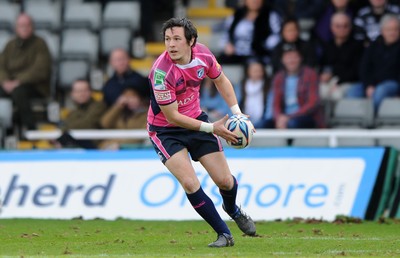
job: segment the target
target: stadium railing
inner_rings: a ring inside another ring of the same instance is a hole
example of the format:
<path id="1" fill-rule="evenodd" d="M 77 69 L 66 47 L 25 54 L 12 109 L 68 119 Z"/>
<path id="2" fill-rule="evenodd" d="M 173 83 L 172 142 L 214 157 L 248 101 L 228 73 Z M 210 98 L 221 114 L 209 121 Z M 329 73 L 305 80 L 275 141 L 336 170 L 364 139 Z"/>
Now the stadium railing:
<path id="1" fill-rule="evenodd" d="M 257 130 L 252 139 L 257 142 L 257 139 L 280 138 L 288 139 L 299 138 L 323 138 L 328 139 L 328 147 L 339 147 L 338 139 L 386 139 L 391 138 L 396 139 L 400 139 L 400 130 L 386 129 L 318 129 L 286 130 L 262 129 L 257 129 Z M 124 139 L 128 138 L 137 139 L 148 139 L 148 135 L 146 131 L 141 129 L 131 130 L 118 130 L 114 129 L 110 130 L 101 129 L 97 130 L 72 130 L 69 132 L 75 139 L 90 139 L 94 140 L 109 139 Z M 27 140 L 50 140 L 57 139 L 62 134 L 62 130 L 46 131 L 40 131 L 33 130 L 24 132 Z"/>

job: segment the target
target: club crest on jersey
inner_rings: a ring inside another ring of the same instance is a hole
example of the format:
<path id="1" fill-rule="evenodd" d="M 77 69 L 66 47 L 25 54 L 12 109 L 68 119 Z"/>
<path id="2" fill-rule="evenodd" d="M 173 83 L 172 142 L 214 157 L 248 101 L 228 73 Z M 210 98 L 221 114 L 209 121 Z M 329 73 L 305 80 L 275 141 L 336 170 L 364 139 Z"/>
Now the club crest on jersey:
<path id="1" fill-rule="evenodd" d="M 201 68 L 198 70 L 197 69 L 197 74 L 198 78 L 202 78 L 204 74 L 204 68 L 203 67 Z"/>
<path id="2" fill-rule="evenodd" d="M 154 80 L 154 88 L 157 90 L 165 90 L 166 88 L 164 83 L 166 74 L 164 71 L 157 69 L 156 69 L 154 73 L 153 82 Z"/>

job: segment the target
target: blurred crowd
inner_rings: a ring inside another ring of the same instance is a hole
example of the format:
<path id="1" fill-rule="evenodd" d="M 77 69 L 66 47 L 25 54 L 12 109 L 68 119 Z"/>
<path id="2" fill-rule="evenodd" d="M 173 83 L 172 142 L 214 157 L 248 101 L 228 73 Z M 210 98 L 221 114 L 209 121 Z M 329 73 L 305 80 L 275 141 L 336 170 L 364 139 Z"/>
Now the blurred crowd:
<path id="1" fill-rule="evenodd" d="M 329 112 L 338 100 L 345 98 L 371 98 L 376 113 L 384 98 L 400 97 L 400 8 L 398 1 L 380 0 L 353 1 L 349 0 L 253 0 L 227 1 L 226 6 L 234 9 L 234 14 L 212 28 L 224 34 L 219 43 L 222 52 L 215 54 L 221 65 L 240 65 L 243 69 L 242 81 L 234 85 L 242 111 L 249 115 L 256 128 L 329 128 Z M 54 146 L 111 149 L 119 149 L 123 145 L 141 144 L 138 140 L 127 139 L 96 141 L 76 140 L 68 132 L 72 129 L 146 129 L 146 118 L 150 95 L 147 78 L 130 68 L 130 54 L 126 49 L 116 48 L 110 54 L 107 61 L 113 73 L 103 81 L 100 100 L 95 97 L 89 78 L 75 78 L 67 97 L 74 104 L 57 125 L 64 133 L 54 144 Z M 15 37 L 6 44 L 0 55 L 0 100 L 10 99 L 13 104 L 13 122 L 24 130 L 36 130 L 38 125 L 33 113 L 31 100 L 49 97 L 52 64 L 50 51 L 44 40 L 35 33 L 34 22 L 29 15 L 21 13 L 15 23 Z M 201 91 L 201 104 L 214 121 L 230 111 L 210 81 L 205 79 Z M 181 2 L 187 7 L 190 1 Z"/>

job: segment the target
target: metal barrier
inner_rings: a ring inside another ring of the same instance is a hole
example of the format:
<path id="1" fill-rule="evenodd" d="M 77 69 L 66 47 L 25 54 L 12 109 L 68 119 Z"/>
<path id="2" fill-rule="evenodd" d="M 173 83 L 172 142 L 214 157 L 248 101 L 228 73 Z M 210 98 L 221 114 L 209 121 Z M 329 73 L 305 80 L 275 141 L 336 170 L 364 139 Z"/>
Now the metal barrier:
<path id="1" fill-rule="evenodd" d="M 329 140 L 329 147 L 338 147 L 338 138 L 343 138 L 348 139 L 353 138 L 379 139 L 390 138 L 398 138 L 400 141 L 400 130 L 396 129 L 313 129 L 291 130 L 258 129 L 257 129 L 257 132 L 254 134 L 253 139 L 282 138 L 288 139 L 295 138 L 324 138 Z M 70 133 L 75 139 L 90 139 L 94 140 L 107 139 L 124 139 L 128 138 L 137 139 L 148 139 L 148 135 L 146 130 L 110 130 L 101 129 L 97 130 L 71 130 Z M 48 140 L 57 139 L 62 134 L 62 130 L 57 130 L 53 131 L 25 131 L 25 137 L 29 140 Z"/>

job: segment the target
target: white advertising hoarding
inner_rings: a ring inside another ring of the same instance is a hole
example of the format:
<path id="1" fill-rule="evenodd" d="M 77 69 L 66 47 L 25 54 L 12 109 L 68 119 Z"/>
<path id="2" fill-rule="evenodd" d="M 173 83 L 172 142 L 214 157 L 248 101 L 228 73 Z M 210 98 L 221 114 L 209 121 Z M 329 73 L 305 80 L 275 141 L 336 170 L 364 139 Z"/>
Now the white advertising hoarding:
<path id="1" fill-rule="evenodd" d="M 12 155 L 4 153 L 0 155 L 0 194 L 3 206 L 0 218 L 47 218 L 68 219 L 80 216 L 86 219 L 97 218 L 114 219 L 120 217 L 135 219 L 177 220 L 200 219 L 199 215 L 192 208 L 179 184 L 158 159 L 154 151 L 142 150 L 138 151 L 104 152 L 55 152 L 29 153 Z M 238 203 L 256 220 L 286 219 L 295 217 L 333 219 L 338 215 L 364 216 L 383 154 L 383 148 L 371 149 L 272 149 L 227 150 L 226 153 L 232 173 L 239 180 Z M 215 203 L 223 218 L 228 218 L 221 208 L 222 201 L 218 189 L 200 164 L 193 163 L 204 190 Z"/>

